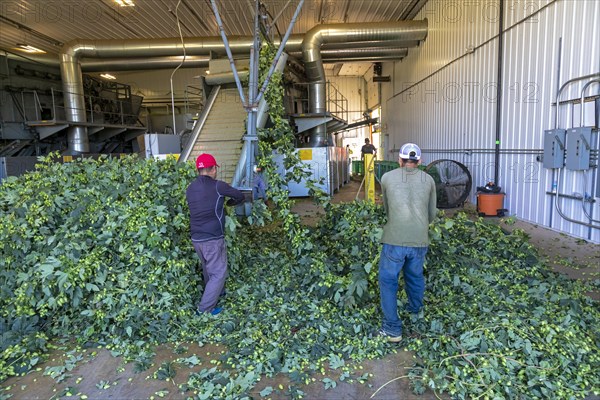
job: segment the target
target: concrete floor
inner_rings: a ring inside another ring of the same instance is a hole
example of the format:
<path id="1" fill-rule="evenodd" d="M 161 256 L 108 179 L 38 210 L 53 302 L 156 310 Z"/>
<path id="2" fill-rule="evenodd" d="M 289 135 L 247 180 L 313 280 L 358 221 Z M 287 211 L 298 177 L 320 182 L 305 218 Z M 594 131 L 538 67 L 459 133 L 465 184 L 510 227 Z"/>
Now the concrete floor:
<path id="1" fill-rule="evenodd" d="M 91 400 L 96 399 L 184 399 L 195 394 L 191 392 L 183 394 L 178 392 L 178 385 L 187 382 L 189 374 L 214 366 L 209 362 L 224 349 L 213 345 L 198 346 L 194 344 L 186 344 L 188 350 L 181 354 L 176 354 L 172 346 L 161 346 L 156 351 L 155 361 L 152 367 L 140 373 L 134 372 L 134 364 L 124 364 L 120 358 L 112 356 L 109 351 L 100 349 L 87 350 L 84 357 L 62 382 L 58 383 L 50 377 L 42 375 L 45 366 L 60 365 L 63 352 L 59 351 L 55 352 L 49 361 L 42 365 L 40 371 L 34 371 L 23 377 L 7 379 L 1 387 L 12 387 L 4 394 L 13 394 L 12 399 L 25 399 L 38 400 L 74 398 Z M 373 375 L 364 383 L 339 382 L 340 372 L 327 374 L 329 377 L 338 381 L 336 388 L 325 389 L 321 375 L 315 375 L 315 384 L 297 386 L 306 393 L 305 399 L 369 399 L 375 393 L 373 399 L 384 400 L 403 400 L 414 399 L 425 400 L 442 399 L 447 397 L 437 397 L 431 392 L 418 396 L 412 393 L 405 376 L 407 367 L 414 365 L 413 355 L 400 347 L 398 352 L 379 360 L 368 360 L 362 363 L 363 368 L 360 372 L 369 372 Z M 203 362 L 192 369 L 178 363 L 175 378 L 167 381 L 155 379 L 153 375 L 163 362 L 169 362 L 196 354 Z M 276 390 L 267 398 L 276 399 L 288 399 L 285 391 L 290 383 L 286 376 L 278 376 L 274 378 L 262 378 L 250 394 L 255 398 L 261 398 L 260 393 L 267 385 L 277 389 L 281 384 L 285 390 Z"/>
<path id="2" fill-rule="evenodd" d="M 184 354 L 176 354 L 173 346 L 162 346 L 157 349 L 154 365 L 147 371 L 135 374 L 133 364 L 124 364 L 120 358 L 114 357 L 105 349 L 88 349 L 83 354 L 83 358 L 61 383 L 57 383 L 54 379 L 43 375 L 45 367 L 64 364 L 61 360 L 68 349 L 56 351 L 46 363 L 24 377 L 11 378 L 1 384 L 2 388 L 11 387 L 8 391 L 0 392 L 0 398 L 5 394 L 12 394 L 14 399 L 85 398 L 90 399 L 145 399 L 154 398 L 177 399 L 193 395 L 192 393 L 180 394 L 176 386 L 187 381 L 189 374 L 210 366 L 210 360 L 224 349 L 214 345 L 198 346 L 194 344 L 186 344 L 187 350 Z M 375 393 L 374 399 L 392 399 L 396 400 L 415 399 L 425 400 L 441 398 L 429 391 L 421 396 L 413 395 L 405 377 L 406 369 L 414 364 L 414 355 L 398 346 L 396 352 L 380 360 L 369 360 L 362 363 L 363 371 L 373 374 L 365 384 L 338 382 L 336 388 L 325 390 L 321 377 L 316 376 L 316 383 L 300 386 L 308 399 L 369 399 Z M 489 221 L 500 223 L 507 229 L 522 228 L 531 236 L 531 241 L 555 269 L 575 279 L 600 279 L 600 246 L 572 238 L 548 229 L 518 221 L 513 225 L 507 225 L 499 219 Z M 191 356 L 196 354 L 203 362 L 192 368 L 179 365 L 173 381 L 163 381 L 151 378 L 153 374 L 163 362 L 173 361 L 178 358 Z M 323 212 L 308 199 L 298 199 L 295 209 L 307 224 L 316 223 Z M 334 196 L 333 202 L 345 202 L 363 198 L 363 193 L 358 191 L 361 181 L 351 181 Z M 267 386 L 278 387 L 281 383 L 285 388 L 289 382 L 286 377 L 262 378 L 252 393 L 255 398 L 260 398 L 259 392 Z M 281 390 L 269 396 L 274 399 L 287 398 Z M 466 205 L 464 210 L 476 216 L 473 205 Z M 600 293 L 591 293 L 592 298 L 600 299 Z M 446 210 L 450 214 L 458 210 Z M 82 398 L 78 393 L 86 395 Z M 595 400 L 599 397 L 589 397 Z"/>

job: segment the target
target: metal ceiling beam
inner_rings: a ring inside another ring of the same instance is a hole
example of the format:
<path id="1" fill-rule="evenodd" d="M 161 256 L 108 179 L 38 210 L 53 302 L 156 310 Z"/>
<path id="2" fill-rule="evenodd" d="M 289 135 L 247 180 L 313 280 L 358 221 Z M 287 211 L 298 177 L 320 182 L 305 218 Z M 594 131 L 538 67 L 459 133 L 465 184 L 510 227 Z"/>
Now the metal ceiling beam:
<path id="1" fill-rule="evenodd" d="M 412 20 L 424 6 L 427 2 L 429 0 L 412 0 L 410 4 L 404 9 L 398 20 Z"/>
<path id="2" fill-rule="evenodd" d="M 205 29 L 205 31 L 209 32 L 211 30 L 202 19 L 200 15 L 196 12 L 194 8 L 189 5 L 186 0 L 182 0 L 182 3 L 187 9 L 195 18 L 195 21 Z"/>
<path id="3" fill-rule="evenodd" d="M 134 35 L 136 36 L 140 36 L 139 32 L 137 32 L 132 28 L 132 24 L 126 24 L 122 22 L 122 18 L 115 18 L 115 10 L 108 5 L 108 4 L 103 1 L 99 1 L 100 5 L 106 9 L 105 15 L 112 20 L 112 22 L 117 24 Z"/>
<path id="4" fill-rule="evenodd" d="M 27 26 L 4 16 L 0 15 L 0 22 L 8 24 L 20 30 L 24 31 L 45 41 L 55 46 L 63 46 L 64 43 L 46 35 Z"/>

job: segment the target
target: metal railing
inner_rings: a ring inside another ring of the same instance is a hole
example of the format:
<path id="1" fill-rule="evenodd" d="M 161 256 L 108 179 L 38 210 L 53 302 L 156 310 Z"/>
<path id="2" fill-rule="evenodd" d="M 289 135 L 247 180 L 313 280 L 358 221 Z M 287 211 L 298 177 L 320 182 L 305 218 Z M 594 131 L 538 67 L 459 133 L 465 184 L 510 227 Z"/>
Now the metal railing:
<path id="1" fill-rule="evenodd" d="M 25 122 L 33 120 L 36 121 L 52 119 L 51 116 L 55 113 L 48 114 L 49 109 L 44 107 L 36 90 L 26 90 L 21 91 L 19 96 L 21 100 L 21 115 Z M 16 100 L 13 96 L 13 101 L 17 102 Z"/>
<path id="2" fill-rule="evenodd" d="M 84 95 L 85 110 L 88 123 L 95 124 L 127 125 L 132 126 L 136 125 L 138 120 L 139 109 L 141 105 L 141 97 L 132 98 L 124 100 L 114 99 L 104 97 L 88 95 Z M 66 122 L 67 111 L 63 101 L 63 91 L 51 88 L 49 92 L 41 93 L 35 90 L 22 90 L 20 94 L 24 122 L 42 122 L 49 123 Z M 135 104 L 135 100 L 139 99 L 139 104 Z"/>
<path id="3" fill-rule="evenodd" d="M 305 114 L 310 112 L 310 105 L 313 100 L 310 97 L 309 85 L 313 85 L 313 83 L 294 83 L 288 91 L 288 98 L 290 114 Z M 326 98 L 327 112 L 336 118 L 347 122 L 349 113 L 348 108 L 348 101 L 347 99 L 332 82 L 328 81 L 322 84 L 326 85 Z"/>
<path id="4" fill-rule="evenodd" d="M 185 101 L 184 104 L 184 113 L 187 114 L 193 113 L 191 114 L 199 113 L 203 106 L 202 99 L 203 89 L 192 85 L 187 85 L 184 94 Z"/>

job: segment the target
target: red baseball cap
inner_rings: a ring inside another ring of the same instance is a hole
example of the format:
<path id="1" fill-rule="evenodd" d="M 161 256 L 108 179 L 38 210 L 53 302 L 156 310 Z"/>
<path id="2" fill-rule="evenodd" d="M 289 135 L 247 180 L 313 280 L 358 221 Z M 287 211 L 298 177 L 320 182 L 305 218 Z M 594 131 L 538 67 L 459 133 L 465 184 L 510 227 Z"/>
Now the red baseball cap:
<path id="1" fill-rule="evenodd" d="M 196 168 L 198 169 L 205 168 L 209 168 L 215 166 L 219 167 L 219 166 L 216 161 L 216 160 L 212 155 L 207 153 L 203 153 L 198 156 L 196 160 Z"/>

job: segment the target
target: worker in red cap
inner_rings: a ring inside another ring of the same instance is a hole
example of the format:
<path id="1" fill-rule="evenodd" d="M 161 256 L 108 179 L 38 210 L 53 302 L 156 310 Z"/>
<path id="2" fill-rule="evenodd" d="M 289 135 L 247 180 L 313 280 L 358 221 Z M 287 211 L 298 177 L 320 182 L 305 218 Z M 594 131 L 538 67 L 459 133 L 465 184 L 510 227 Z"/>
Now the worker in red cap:
<path id="1" fill-rule="evenodd" d="M 190 211 L 191 239 L 196 252 L 201 260 L 204 280 L 204 291 L 197 308 L 199 314 L 207 312 L 215 315 L 221 312 L 222 308 L 217 306 L 218 299 L 224 292 L 225 282 L 227 275 L 227 253 L 225 241 L 225 221 L 224 204 L 233 206 L 244 202 L 244 194 L 223 181 L 216 180 L 218 164 L 212 155 L 204 153 L 198 156 L 196 160 L 196 166 L 199 176 L 187 187 L 186 196 Z"/>

